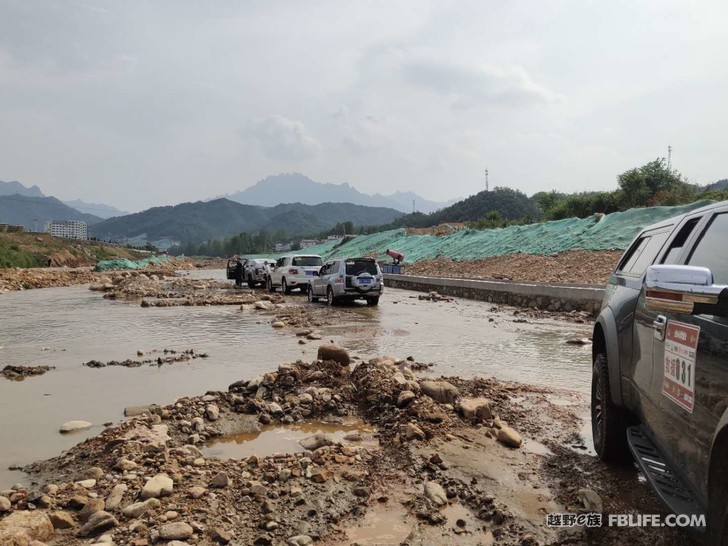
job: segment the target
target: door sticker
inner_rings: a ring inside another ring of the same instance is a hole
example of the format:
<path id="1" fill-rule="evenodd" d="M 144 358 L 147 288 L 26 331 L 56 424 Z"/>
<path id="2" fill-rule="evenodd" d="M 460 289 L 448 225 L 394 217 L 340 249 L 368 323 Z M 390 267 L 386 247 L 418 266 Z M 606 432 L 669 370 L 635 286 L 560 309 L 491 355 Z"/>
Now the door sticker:
<path id="1" fill-rule="evenodd" d="M 664 345 L 664 372 L 662 393 L 671 400 L 684 409 L 691 413 L 694 407 L 695 393 L 696 357 L 700 328 L 690 325 L 674 321 L 669 321 L 666 330 Z"/>

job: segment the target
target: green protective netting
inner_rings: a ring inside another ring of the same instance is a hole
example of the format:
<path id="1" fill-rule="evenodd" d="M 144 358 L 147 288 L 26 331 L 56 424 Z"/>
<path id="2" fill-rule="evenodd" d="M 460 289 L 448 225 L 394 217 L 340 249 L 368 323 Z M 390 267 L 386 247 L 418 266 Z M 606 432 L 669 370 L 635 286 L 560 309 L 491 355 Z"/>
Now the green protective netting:
<path id="1" fill-rule="evenodd" d="M 388 248 L 404 253 L 408 263 L 444 256 L 455 259 L 473 259 L 517 253 L 546 255 L 571 250 L 596 250 L 625 249 L 640 230 L 649 225 L 687 212 L 710 203 L 710 201 L 700 201 L 692 204 L 670 207 L 654 207 L 634 209 L 615 213 L 598 218 L 594 216 L 583 219 L 574 218 L 537 224 L 485 230 L 463 230 L 444 236 L 422 235 L 407 235 L 404 229 L 391 230 L 370 235 L 357 236 L 342 244 L 338 241 L 331 241 L 297 252 L 302 253 L 319 254 L 326 258 L 370 255 L 378 257 L 383 255 Z"/>
<path id="2" fill-rule="evenodd" d="M 95 271 L 117 270 L 130 269 L 142 269 L 150 265 L 162 265 L 170 259 L 170 257 L 165 255 L 159 256 L 151 256 L 147 258 L 136 261 L 122 258 L 114 260 L 107 260 L 98 262 L 95 267 Z"/>

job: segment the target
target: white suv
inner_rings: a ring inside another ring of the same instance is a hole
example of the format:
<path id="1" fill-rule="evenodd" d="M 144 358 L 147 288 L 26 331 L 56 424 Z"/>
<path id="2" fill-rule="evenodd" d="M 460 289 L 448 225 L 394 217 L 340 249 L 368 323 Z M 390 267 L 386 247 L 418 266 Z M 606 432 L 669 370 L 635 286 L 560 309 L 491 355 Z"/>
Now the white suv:
<path id="1" fill-rule="evenodd" d="M 269 269 L 267 280 L 267 287 L 270 292 L 275 292 L 276 288 L 280 287 L 285 294 L 289 294 L 293 288 L 298 288 L 305 292 L 308 288 L 309 280 L 317 274 L 323 263 L 321 256 L 317 255 L 289 255 L 279 258 L 276 262 L 275 266 Z"/>

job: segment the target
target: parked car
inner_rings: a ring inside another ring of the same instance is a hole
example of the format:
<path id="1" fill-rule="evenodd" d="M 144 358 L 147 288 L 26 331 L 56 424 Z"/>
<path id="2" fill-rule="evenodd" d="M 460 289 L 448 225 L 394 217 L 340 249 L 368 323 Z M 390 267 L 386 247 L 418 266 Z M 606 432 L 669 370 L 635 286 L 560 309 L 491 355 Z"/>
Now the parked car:
<path id="1" fill-rule="evenodd" d="M 229 280 L 236 280 L 236 269 L 238 260 L 237 256 L 228 260 L 226 266 L 226 278 Z M 245 267 L 248 260 L 244 258 L 240 258 L 240 261 L 244 270 Z"/>
<path id="2" fill-rule="evenodd" d="M 660 499 L 676 514 L 706 514 L 708 541 L 712 544 L 728 545 L 728 250 L 728 200 L 646 227 L 635 239 L 621 258 L 607 285 L 602 307 L 593 331 L 593 359 L 591 410 L 593 436 L 596 453 L 604 460 L 620 460 L 632 454 Z"/>
<path id="3" fill-rule="evenodd" d="M 323 266 L 317 276 L 310 279 L 308 289 L 308 298 L 310 302 L 316 302 L 321 298 L 325 298 L 329 306 L 339 302 L 339 301 L 363 299 L 371 306 L 376 306 L 384 289 L 383 275 L 379 266 L 373 258 L 346 258 L 329 261 Z"/>
<path id="4" fill-rule="evenodd" d="M 248 284 L 249 288 L 253 288 L 258 284 L 265 286 L 267 281 L 268 272 L 269 268 L 275 265 L 275 260 L 265 259 L 249 259 L 245 266 L 244 273 L 244 277 Z"/>
<path id="5" fill-rule="evenodd" d="M 287 255 L 282 257 L 277 260 L 275 266 L 270 268 L 267 277 L 267 287 L 270 292 L 275 292 L 276 288 L 280 287 L 285 294 L 289 294 L 292 289 L 299 289 L 303 291 L 307 290 L 309 279 L 317 274 L 323 262 L 321 256 L 317 255 L 310 255 L 301 254 L 297 255 Z"/>

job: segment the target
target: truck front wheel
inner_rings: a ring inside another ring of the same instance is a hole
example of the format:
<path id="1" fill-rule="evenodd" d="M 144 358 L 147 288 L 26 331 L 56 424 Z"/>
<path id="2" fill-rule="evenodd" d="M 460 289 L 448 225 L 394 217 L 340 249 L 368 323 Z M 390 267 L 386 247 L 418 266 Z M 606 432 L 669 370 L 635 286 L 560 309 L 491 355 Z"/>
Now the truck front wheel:
<path id="1" fill-rule="evenodd" d="M 595 450 L 598 456 L 605 461 L 624 462 L 631 460 L 631 456 L 627 442 L 626 427 L 632 423 L 628 413 L 612 401 L 609 380 L 609 371 L 606 355 L 602 353 L 595 358 L 593 367 L 591 395 L 591 409 L 592 431 Z"/>

